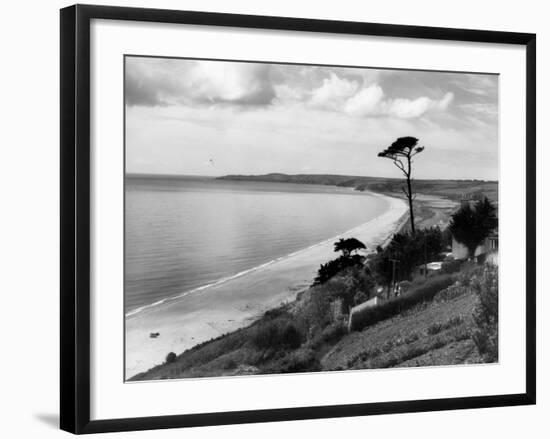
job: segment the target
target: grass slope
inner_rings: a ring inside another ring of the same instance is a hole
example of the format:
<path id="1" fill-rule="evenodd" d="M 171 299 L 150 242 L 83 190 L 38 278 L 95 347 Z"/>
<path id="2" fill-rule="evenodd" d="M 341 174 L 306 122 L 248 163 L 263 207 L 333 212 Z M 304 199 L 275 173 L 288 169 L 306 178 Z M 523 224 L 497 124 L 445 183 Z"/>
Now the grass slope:
<path id="1" fill-rule="evenodd" d="M 372 324 L 361 331 L 347 333 L 345 320 L 326 321 L 326 304 L 318 299 L 329 294 L 331 289 L 340 288 L 346 280 L 344 276 L 321 286 L 313 287 L 301 294 L 295 302 L 267 312 L 263 317 L 250 326 L 199 345 L 166 362 L 132 378 L 132 380 L 149 380 L 194 377 L 227 376 L 253 374 L 308 372 L 328 370 L 338 370 L 459 364 L 483 362 L 472 339 L 475 328 L 473 316 L 478 299 L 472 288 L 454 284 L 447 288 L 436 278 L 421 282 L 416 289 L 403 295 L 403 304 L 377 323 Z M 429 286 L 438 284 L 442 287 L 436 295 Z M 407 294 L 416 299 L 406 301 Z M 462 278 L 467 279 L 470 274 L 463 274 Z M 417 300 L 422 294 L 424 300 Z"/>
<path id="2" fill-rule="evenodd" d="M 352 333 L 340 340 L 321 360 L 322 370 L 335 370 L 422 366 L 480 363 L 482 360 L 471 337 L 474 327 L 472 315 L 477 301 L 475 294 L 469 292 L 449 299 L 437 299 L 420 305 L 399 316 L 382 321 L 359 332 Z"/>

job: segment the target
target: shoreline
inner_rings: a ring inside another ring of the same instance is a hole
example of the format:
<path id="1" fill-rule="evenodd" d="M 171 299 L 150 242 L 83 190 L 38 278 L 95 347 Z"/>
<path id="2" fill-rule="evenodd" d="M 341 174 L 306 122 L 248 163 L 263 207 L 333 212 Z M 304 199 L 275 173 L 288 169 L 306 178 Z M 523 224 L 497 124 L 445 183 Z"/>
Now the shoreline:
<path id="1" fill-rule="evenodd" d="M 334 241 L 344 237 L 348 237 L 363 229 L 367 224 L 380 218 L 376 217 L 366 222 L 333 236 L 316 243 L 292 252 L 288 254 L 277 257 L 271 260 L 229 276 L 214 280 L 208 283 L 156 301 L 152 303 L 143 305 L 131 310 L 125 312 L 125 318 L 129 319 L 138 314 L 149 309 L 181 299 L 191 294 L 199 293 L 204 290 L 218 286 L 230 281 L 266 268 L 273 264 L 277 263 L 286 259 L 298 256 L 303 253 L 328 243 L 332 245 Z M 389 199 L 394 199 L 405 202 L 396 194 L 382 194 L 377 192 L 367 191 L 360 191 L 365 192 L 374 197 Z M 399 224 L 394 227 L 394 232 L 401 231 L 408 222 L 408 218 L 403 214 L 400 219 Z M 391 239 L 391 235 L 378 244 L 384 246 Z M 390 210 L 392 207 L 392 201 L 390 201 Z M 375 251 L 372 247 L 370 251 Z"/>
<path id="2" fill-rule="evenodd" d="M 407 211 L 405 200 L 390 195 L 368 192 L 372 195 L 385 198 L 389 203 L 389 209 L 381 215 L 336 236 L 233 276 L 181 294 L 175 297 L 164 299 L 125 316 L 125 379 L 133 376 L 163 362 L 169 352 L 180 353 L 198 344 L 249 325 L 260 317 L 265 311 L 295 299 L 297 294 L 309 287 L 320 264 L 329 260 L 333 252 L 333 242 L 339 238 L 354 237 L 364 242 L 371 251 L 378 245 L 382 245 L 403 226 Z M 160 332 L 159 337 L 152 339 L 148 336 L 153 332 Z"/>

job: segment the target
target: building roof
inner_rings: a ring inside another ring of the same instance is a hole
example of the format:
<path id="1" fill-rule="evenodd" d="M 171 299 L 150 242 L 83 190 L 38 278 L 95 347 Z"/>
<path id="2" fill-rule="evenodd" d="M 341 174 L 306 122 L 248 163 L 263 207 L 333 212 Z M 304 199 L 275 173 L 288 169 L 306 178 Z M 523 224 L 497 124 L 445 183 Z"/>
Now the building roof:
<path id="1" fill-rule="evenodd" d="M 440 270 L 442 267 L 443 262 L 438 261 L 436 262 L 431 262 L 426 264 L 422 264 L 416 267 L 419 269 L 423 269 L 426 266 L 428 270 Z"/>

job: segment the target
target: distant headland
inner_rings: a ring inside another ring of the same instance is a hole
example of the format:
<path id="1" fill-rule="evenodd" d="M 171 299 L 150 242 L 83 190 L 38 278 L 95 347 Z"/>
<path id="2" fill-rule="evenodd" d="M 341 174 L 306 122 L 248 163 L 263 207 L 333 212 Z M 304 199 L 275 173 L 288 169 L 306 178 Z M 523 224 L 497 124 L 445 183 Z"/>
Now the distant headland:
<path id="1" fill-rule="evenodd" d="M 287 183 L 304 184 L 318 184 L 353 188 L 359 191 L 367 190 L 380 193 L 389 194 L 401 193 L 403 180 L 399 178 L 394 178 L 329 174 L 297 174 L 270 173 L 259 175 L 227 175 L 216 178 L 224 180 L 243 181 L 253 181 Z M 495 202 L 498 198 L 498 185 L 497 181 L 479 180 L 471 180 L 419 179 L 415 179 L 413 184 L 416 192 L 443 197 L 454 200 L 460 200 L 465 193 L 471 194 L 482 193 Z"/>

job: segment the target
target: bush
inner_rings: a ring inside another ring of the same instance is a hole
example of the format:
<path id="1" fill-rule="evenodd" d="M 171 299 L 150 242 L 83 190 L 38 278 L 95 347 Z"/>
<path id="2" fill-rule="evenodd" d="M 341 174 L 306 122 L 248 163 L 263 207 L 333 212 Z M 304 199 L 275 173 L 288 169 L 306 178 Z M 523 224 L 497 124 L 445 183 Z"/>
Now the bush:
<path id="1" fill-rule="evenodd" d="M 451 285 L 456 279 L 456 275 L 442 275 L 435 277 L 429 278 L 421 285 L 398 297 L 389 300 L 375 307 L 365 309 L 353 314 L 353 318 L 350 325 L 351 329 L 357 331 L 383 320 L 387 319 L 402 313 L 411 308 L 423 302 L 430 301 L 434 298 L 437 293 Z"/>
<path id="2" fill-rule="evenodd" d="M 458 274 L 458 277 L 456 283 L 437 294 L 434 300 L 440 302 L 454 299 L 464 294 L 470 293 L 472 290 L 472 282 L 482 271 L 482 267 L 473 262 L 462 262 L 461 270 Z"/>
<path id="3" fill-rule="evenodd" d="M 460 271 L 463 261 L 457 260 L 450 260 L 452 261 L 447 261 L 443 262 L 442 267 L 441 266 L 442 273 L 448 274 L 455 273 L 459 271 Z"/>
<path id="4" fill-rule="evenodd" d="M 300 314 L 304 320 L 306 325 L 313 330 L 325 327 L 331 320 L 330 306 L 329 299 L 325 293 L 323 285 L 311 289 L 309 297 L 305 304 L 304 308 Z"/>
<path id="5" fill-rule="evenodd" d="M 404 280 L 399 283 L 399 286 L 401 293 L 405 293 L 409 291 L 410 290 L 412 286 L 412 282 L 408 281 L 409 280 Z"/>
<path id="6" fill-rule="evenodd" d="M 309 341 L 306 346 L 316 351 L 318 351 L 336 343 L 349 332 L 347 330 L 347 325 L 341 320 L 340 320 L 325 327 L 322 331 L 314 333 Z"/>
<path id="7" fill-rule="evenodd" d="M 225 358 L 222 363 L 222 368 L 226 370 L 233 369 L 234 369 L 237 367 L 237 363 L 235 359 L 233 358 Z"/>
<path id="8" fill-rule="evenodd" d="M 414 342 L 418 340 L 420 337 L 420 335 L 416 332 L 415 332 L 406 336 L 405 340 L 405 344 L 409 344 Z"/>
<path id="9" fill-rule="evenodd" d="M 322 290 L 327 297 L 335 299 L 337 298 L 342 299 L 347 309 L 355 305 L 354 301 L 355 297 L 358 292 L 370 292 L 374 286 L 374 278 L 362 267 L 356 267 L 347 269 L 331 279 L 322 286 Z"/>
<path id="10" fill-rule="evenodd" d="M 440 323 L 435 323 L 431 325 L 430 325 L 427 330 L 428 335 L 433 335 L 437 334 L 443 330 L 443 325 Z"/>
<path id="11" fill-rule="evenodd" d="M 287 373 L 306 372 L 321 371 L 321 365 L 315 353 L 312 349 L 302 349 L 290 353 L 282 358 L 282 359 L 271 365 L 263 372 L 270 373 Z"/>
<path id="12" fill-rule="evenodd" d="M 258 323 L 253 334 L 252 339 L 253 344 L 259 349 L 265 349 L 274 348 L 272 349 L 287 348 L 294 349 L 298 347 L 302 344 L 302 334 L 296 326 L 290 319 L 290 315 L 282 315 L 267 321 L 262 320 Z"/>
<path id="13" fill-rule="evenodd" d="M 313 285 L 319 285 L 325 283 L 338 274 L 344 270 L 351 267 L 358 266 L 362 266 L 364 261 L 364 257 L 360 255 L 353 255 L 351 256 L 341 256 L 324 264 L 321 264 L 316 277 L 315 277 Z"/>
<path id="14" fill-rule="evenodd" d="M 302 342 L 302 337 L 300 332 L 293 323 L 286 322 L 281 331 L 281 345 L 294 349 L 300 346 Z"/>
<path id="15" fill-rule="evenodd" d="M 414 234 L 408 232 L 395 234 L 392 238 L 388 246 L 384 248 L 371 259 L 371 266 L 378 282 L 383 285 L 390 285 L 394 274 L 392 259 L 399 259 L 397 279 L 410 279 L 413 269 L 427 260 L 438 260 L 440 254 L 443 249 L 442 238 L 442 231 L 437 227 L 430 228 L 420 229 Z"/>
<path id="16" fill-rule="evenodd" d="M 472 281 L 472 286 L 478 297 L 479 301 L 474 312 L 474 321 L 476 328 L 472 338 L 485 362 L 493 362 L 498 361 L 498 267 L 487 265 L 481 275 L 475 277 Z"/>
<path id="17" fill-rule="evenodd" d="M 168 364 L 175 362 L 177 358 L 177 356 L 174 352 L 170 352 L 166 357 L 165 362 Z"/>
<path id="18" fill-rule="evenodd" d="M 322 331 L 321 336 L 323 342 L 328 343 L 332 342 L 339 339 L 347 333 L 347 329 L 345 325 L 340 322 L 338 322 L 328 326 Z"/>

